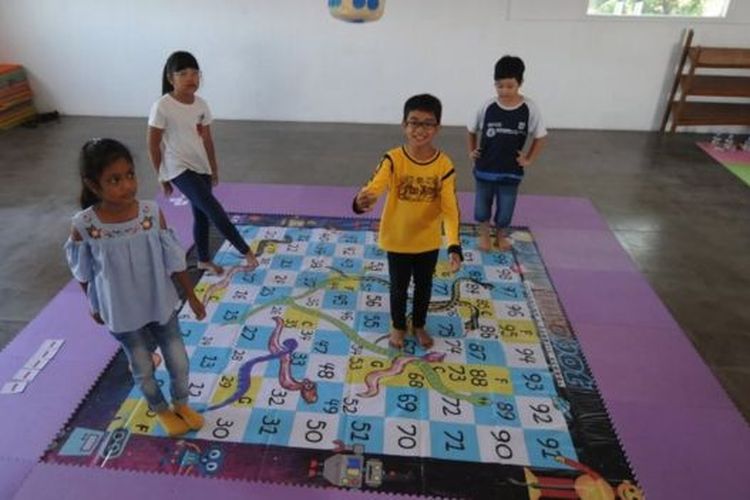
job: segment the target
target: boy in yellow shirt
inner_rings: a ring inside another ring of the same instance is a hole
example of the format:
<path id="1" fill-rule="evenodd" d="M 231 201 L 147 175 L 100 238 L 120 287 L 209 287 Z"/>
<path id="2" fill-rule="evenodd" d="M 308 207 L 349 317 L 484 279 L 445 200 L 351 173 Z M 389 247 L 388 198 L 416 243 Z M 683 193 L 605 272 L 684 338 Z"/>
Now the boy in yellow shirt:
<path id="1" fill-rule="evenodd" d="M 433 141 L 439 130 L 442 108 L 440 101 L 432 95 L 422 94 L 409 98 L 404 105 L 402 126 L 406 137 L 406 144 L 388 151 L 383 157 L 371 179 L 358 193 L 353 202 L 354 213 L 364 213 L 372 210 L 378 198 L 384 191 L 388 191 L 381 219 L 378 238 L 379 245 L 388 255 L 390 286 L 391 327 L 389 345 L 398 349 L 403 347 L 407 327 L 406 322 L 407 289 L 413 275 L 414 281 L 414 293 L 412 313 L 413 332 L 422 347 L 430 348 L 434 341 L 425 329 L 426 317 L 432 290 L 432 279 L 445 229 L 451 272 L 459 271 L 463 259 L 459 236 L 459 212 L 455 189 L 455 170 L 449 157 L 434 146 Z"/>

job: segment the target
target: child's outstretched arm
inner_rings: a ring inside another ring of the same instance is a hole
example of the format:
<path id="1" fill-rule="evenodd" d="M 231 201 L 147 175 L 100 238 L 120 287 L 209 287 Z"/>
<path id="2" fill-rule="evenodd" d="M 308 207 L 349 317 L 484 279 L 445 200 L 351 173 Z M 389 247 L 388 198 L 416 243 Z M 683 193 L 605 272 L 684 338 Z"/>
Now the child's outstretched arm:
<path id="1" fill-rule="evenodd" d="M 389 155 L 385 155 L 379 164 L 371 178 L 368 182 L 357 194 L 353 201 L 352 208 L 354 212 L 359 214 L 371 211 L 376 203 L 378 198 L 390 185 L 393 172 L 393 162 Z"/>
<path id="2" fill-rule="evenodd" d="M 447 241 L 449 258 L 452 272 L 457 272 L 460 268 L 463 257 L 459 232 L 460 216 L 456 194 L 455 181 L 455 170 L 452 166 L 449 171 L 442 176 L 441 183 L 441 211 L 443 215 L 443 220 L 444 230 Z"/>
<path id="3" fill-rule="evenodd" d="M 147 135 L 147 144 L 149 156 L 152 164 L 158 176 L 159 171 L 162 161 L 161 143 L 163 135 L 163 129 L 151 126 L 149 125 Z M 173 190 L 171 183 L 163 181 L 162 186 L 165 195 L 169 196 L 172 194 Z"/>
<path id="4" fill-rule="evenodd" d="M 194 288 L 185 269 L 173 272 L 173 275 L 179 284 L 183 289 L 187 298 L 188 304 L 198 320 L 202 320 L 206 315 L 205 307 L 195 294 Z M 164 217 L 160 210 L 159 215 L 160 227 L 163 231 L 167 229 L 167 225 Z"/>

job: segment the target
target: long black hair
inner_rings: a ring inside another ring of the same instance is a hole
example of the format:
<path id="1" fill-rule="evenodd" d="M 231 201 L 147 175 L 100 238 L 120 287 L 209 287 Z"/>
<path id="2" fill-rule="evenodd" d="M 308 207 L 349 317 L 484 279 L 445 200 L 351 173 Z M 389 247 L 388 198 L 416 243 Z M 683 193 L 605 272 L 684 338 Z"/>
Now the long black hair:
<path id="1" fill-rule="evenodd" d="M 162 87 L 162 95 L 172 92 L 174 88 L 168 78 L 172 73 L 180 71 L 184 69 L 192 69 L 199 71 L 200 69 L 196 58 L 188 52 L 184 51 L 176 51 L 169 56 L 166 62 L 163 70 Z"/>
<path id="2" fill-rule="evenodd" d="M 87 141 L 82 147 L 79 160 L 79 173 L 81 178 L 82 188 L 80 196 L 80 205 L 83 210 L 101 201 L 98 195 L 87 185 L 87 181 L 99 186 L 101 177 L 106 167 L 118 160 L 123 159 L 132 165 L 133 161 L 131 153 L 125 145 L 116 140 L 107 138 L 94 138 Z"/>

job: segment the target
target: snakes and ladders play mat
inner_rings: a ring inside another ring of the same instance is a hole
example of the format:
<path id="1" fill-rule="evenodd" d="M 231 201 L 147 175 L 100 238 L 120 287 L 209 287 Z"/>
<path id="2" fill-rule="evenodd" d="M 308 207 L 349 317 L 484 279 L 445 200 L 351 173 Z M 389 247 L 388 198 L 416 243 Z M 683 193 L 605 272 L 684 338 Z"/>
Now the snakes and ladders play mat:
<path id="1" fill-rule="evenodd" d="M 186 305 L 179 317 L 191 364 L 190 385 L 191 404 L 205 413 L 206 425 L 201 430 L 173 440 L 166 437 L 129 375 L 126 357 L 119 353 L 44 458 L 51 462 L 152 472 L 434 496 L 516 498 L 640 498 L 640 493 L 575 337 L 568 324 L 533 239 L 527 228 L 513 229 L 513 251 L 482 253 L 476 250 L 476 226 L 464 225 L 461 230 L 465 261 L 460 273 L 451 275 L 443 252 L 436 270 L 427 323 L 436 345 L 425 351 L 409 336 L 402 352 L 389 348 L 389 286 L 386 255 L 376 246 L 377 221 L 325 218 L 235 214 L 233 220 L 259 257 L 260 267 L 251 272 L 241 266 L 240 256 L 225 242 L 214 259 L 227 268 L 224 276 L 204 276 L 195 288 L 207 307 L 207 318 L 197 322 Z M 162 362 L 156 372 L 166 390 L 169 378 Z"/>

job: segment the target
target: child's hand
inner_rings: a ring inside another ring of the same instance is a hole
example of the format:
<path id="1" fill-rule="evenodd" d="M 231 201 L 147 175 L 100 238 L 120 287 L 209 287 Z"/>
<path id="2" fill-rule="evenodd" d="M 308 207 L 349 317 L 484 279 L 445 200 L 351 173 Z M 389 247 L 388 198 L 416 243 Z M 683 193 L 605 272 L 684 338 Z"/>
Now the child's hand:
<path id="1" fill-rule="evenodd" d="M 450 252 L 452 253 L 449 253 L 449 257 L 450 269 L 452 273 L 455 273 L 459 271 L 461 266 L 461 259 L 458 253 L 454 252 Z"/>
<path id="2" fill-rule="evenodd" d="M 91 312 L 91 315 L 94 321 L 98 324 L 103 325 L 105 324 L 99 313 L 100 312 Z"/>
<path id="3" fill-rule="evenodd" d="M 518 154 L 516 159 L 518 163 L 521 167 L 525 168 L 531 165 L 531 161 L 529 160 L 527 156 L 524 155 L 522 151 L 518 151 Z"/>
<path id="4" fill-rule="evenodd" d="M 219 178 L 217 173 L 215 172 L 214 171 L 211 175 L 211 182 L 213 187 L 217 186 L 219 182 Z"/>
<path id="5" fill-rule="evenodd" d="M 368 212 L 372 210 L 378 198 L 368 191 L 363 189 L 357 194 L 356 201 L 357 207 L 363 212 Z"/>
<path id="6" fill-rule="evenodd" d="M 196 319 L 201 320 L 205 318 L 206 314 L 205 308 L 203 304 L 197 297 L 194 293 L 193 293 L 188 296 L 188 301 L 191 309 L 196 317 Z"/>
<path id="7" fill-rule="evenodd" d="M 173 187 L 170 182 L 166 181 L 168 182 L 163 182 L 161 183 L 163 192 L 166 196 L 171 196 L 173 192 Z"/>
<path id="8" fill-rule="evenodd" d="M 474 160 L 478 160 L 481 156 L 481 150 L 480 148 L 476 148 L 469 153 L 469 157 Z"/>

